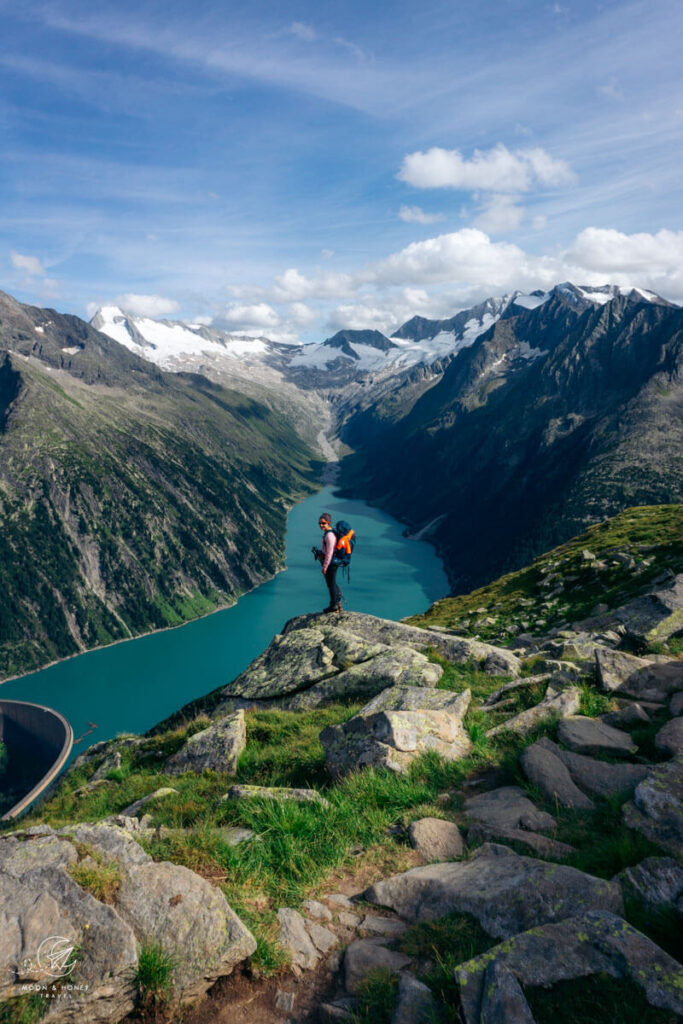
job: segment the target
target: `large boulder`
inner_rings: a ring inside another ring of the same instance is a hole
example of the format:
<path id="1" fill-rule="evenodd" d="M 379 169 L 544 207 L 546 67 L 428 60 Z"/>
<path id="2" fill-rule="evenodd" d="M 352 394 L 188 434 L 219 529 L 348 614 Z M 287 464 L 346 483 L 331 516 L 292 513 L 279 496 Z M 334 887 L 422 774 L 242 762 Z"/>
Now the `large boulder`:
<path id="1" fill-rule="evenodd" d="M 649 774 L 635 789 L 632 801 L 624 805 L 623 812 L 624 821 L 630 827 L 639 831 L 657 845 L 676 856 L 680 856 L 683 851 L 683 757 L 679 757 L 660 765 L 652 766 Z"/>
<path id="2" fill-rule="evenodd" d="M 604 692 L 632 697 L 640 701 L 649 701 L 657 703 L 664 703 L 670 694 L 683 688 L 683 662 L 673 659 L 663 661 L 639 658 L 624 652 L 600 648 L 596 650 L 595 659 L 598 680 Z"/>
<path id="3" fill-rule="evenodd" d="M 560 805 L 571 808 L 592 809 L 594 804 L 575 784 L 567 767 L 555 753 L 539 743 L 526 747 L 520 757 L 520 764 L 526 777 L 541 793 L 545 799 L 551 802 L 557 801 Z"/>
<path id="4" fill-rule="evenodd" d="M 653 766 L 640 764 L 614 764 L 562 749 L 547 737 L 543 737 L 523 753 L 521 761 L 526 773 L 526 765 L 525 758 L 531 757 L 526 751 L 543 750 L 554 756 L 566 767 L 572 780 L 586 795 L 608 798 L 621 795 L 629 792 L 651 772 Z"/>
<path id="5" fill-rule="evenodd" d="M 520 787 L 505 786 L 465 800 L 465 808 L 468 818 L 484 825 L 509 829 L 550 830 L 556 828 L 556 822 L 552 815 L 537 808 Z"/>
<path id="6" fill-rule="evenodd" d="M 558 740 L 573 752 L 586 755 L 604 755 L 614 757 L 626 757 L 636 752 L 638 748 L 633 742 L 629 734 L 606 724 L 599 720 L 581 716 L 567 716 L 558 725 Z"/>
<path id="7" fill-rule="evenodd" d="M 244 712 L 241 710 L 221 718 L 209 727 L 192 735 L 180 749 L 166 761 L 164 771 L 170 775 L 178 775 L 188 771 L 199 773 L 208 770 L 220 773 L 235 774 L 238 758 L 246 745 L 246 732 Z"/>
<path id="8" fill-rule="evenodd" d="M 619 884 L 592 877 L 573 868 L 518 855 L 508 848 L 497 844 L 484 844 L 467 861 L 436 864 L 415 868 L 372 885 L 363 895 L 368 902 L 388 907 L 410 921 L 434 920 L 451 912 L 468 913 L 475 917 L 486 932 L 494 938 L 507 938 L 531 927 L 582 913 L 589 909 L 604 909 L 620 915 L 624 910 Z"/>
<path id="9" fill-rule="evenodd" d="M 46 1018 L 53 1024 L 84 1020 L 96 1022 L 118 1021 L 133 1009 L 134 979 L 140 948 L 158 942 L 174 961 L 174 984 L 185 1000 L 201 995 L 219 977 L 230 973 L 235 965 L 255 951 L 255 939 L 228 905 L 222 892 L 188 869 L 171 863 L 155 863 L 124 829 L 109 826 L 80 824 L 56 832 L 46 826 L 35 832 L 7 836 L 0 839 L 0 957 L 7 970 L 0 973 L 0 1000 L 20 994 L 22 983 L 49 980 L 39 949 L 44 938 L 59 939 L 76 960 L 72 980 L 80 985 L 72 1000 L 52 1003 Z M 85 860 L 90 872 L 106 866 L 115 882 L 105 904 L 79 884 L 78 860 Z"/>
<path id="10" fill-rule="evenodd" d="M 239 697 L 260 700 L 277 697 L 297 691 L 339 670 L 334 663 L 334 651 L 325 644 L 325 635 L 321 629 L 309 628 L 286 635 L 276 635 L 266 649 L 224 691 L 226 697 Z M 360 660 L 367 660 L 379 651 L 371 646 L 366 656 Z"/>
<path id="11" fill-rule="evenodd" d="M 683 717 L 679 716 L 670 720 L 657 733 L 654 740 L 655 746 L 659 753 L 667 757 L 673 757 L 683 753 Z"/>
<path id="12" fill-rule="evenodd" d="M 667 640 L 683 629 L 683 574 L 679 574 L 668 584 L 650 593 L 634 599 L 611 613 L 626 629 L 629 636 L 644 644 Z"/>
<path id="13" fill-rule="evenodd" d="M 465 1024 L 514 1024 L 534 1021 L 520 987 L 548 987 L 560 981 L 602 974 L 617 978 L 627 978 L 640 987 L 651 1005 L 675 1014 L 683 1013 L 683 969 L 675 960 L 621 918 L 603 910 L 595 910 L 524 932 L 484 954 L 456 967 L 455 976 L 459 986 L 461 1008 Z M 491 1014 L 492 1007 L 499 1000 L 501 1004 L 502 1015 Z"/>
<path id="14" fill-rule="evenodd" d="M 424 818 L 410 824 L 409 836 L 412 847 L 427 861 L 447 861 L 456 859 L 464 853 L 464 845 L 458 826 L 454 823 L 434 818 Z"/>
<path id="15" fill-rule="evenodd" d="M 479 662 L 488 674 L 519 674 L 520 664 L 516 656 L 506 649 L 439 630 L 424 629 L 405 623 L 354 612 L 345 612 L 335 618 L 335 626 L 368 642 L 387 645 L 404 644 L 420 651 L 433 648 L 443 657 L 454 663 L 463 663 L 473 660 Z M 282 633 L 289 635 L 306 628 L 318 628 L 319 616 L 309 614 L 293 618 L 286 623 Z"/>
<path id="16" fill-rule="evenodd" d="M 410 958 L 400 953 L 387 949 L 382 939 L 360 939 L 353 942 L 347 947 L 344 960 L 345 987 L 347 991 L 353 994 L 357 993 L 363 981 L 372 970 L 382 969 L 396 975 L 411 963 Z"/>
<path id="17" fill-rule="evenodd" d="M 620 881 L 625 899 L 636 903 L 648 915 L 655 915 L 662 911 L 677 912 L 679 918 L 683 918 L 683 867 L 671 857 L 651 857 L 644 860 L 639 864 L 625 869 L 616 877 Z"/>
<path id="18" fill-rule="evenodd" d="M 471 699 L 469 689 L 460 694 L 415 687 L 393 687 L 386 690 L 345 723 L 329 726 L 320 733 L 320 740 L 325 752 L 327 768 L 334 777 L 341 777 L 349 772 L 368 765 L 383 766 L 397 772 L 405 772 L 413 760 L 423 753 L 432 750 L 451 760 L 466 756 L 473 746 L 462 724 Z"/>

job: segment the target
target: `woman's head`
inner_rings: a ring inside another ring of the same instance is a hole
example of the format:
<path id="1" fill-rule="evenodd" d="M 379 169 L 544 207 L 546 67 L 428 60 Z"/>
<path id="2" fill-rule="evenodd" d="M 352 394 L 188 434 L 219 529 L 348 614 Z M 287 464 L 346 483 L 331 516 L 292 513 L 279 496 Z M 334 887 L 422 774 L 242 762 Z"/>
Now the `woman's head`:
<path id="1" fill-rule="evenodd" d="M 331 524 L 332 518 L 329 513 L 325 512 L 319 516 L 319 525 L 321 529 L 331 529 Z"/>

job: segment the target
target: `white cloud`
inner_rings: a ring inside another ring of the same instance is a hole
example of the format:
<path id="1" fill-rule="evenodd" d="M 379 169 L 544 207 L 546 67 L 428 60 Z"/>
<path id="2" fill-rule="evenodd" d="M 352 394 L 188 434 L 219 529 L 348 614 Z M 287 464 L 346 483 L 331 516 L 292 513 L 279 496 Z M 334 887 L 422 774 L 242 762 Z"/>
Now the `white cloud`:
<path id="1" fill-rule="evenodd" d="M 289 29 L 290 33 L 307 42 L 315 41 L 316 37 L 316 31 L 311 25 L 301 22 L 295 21 L 291 23 Z"/>
<path id="2" fill-rule="evenodd" d="M 289 317 L 293 323 L 299 326 L 307 326 L 314 322 L 318 317 L 318 313 L 305 304 L 300 302 L 294 302 L 289 305 Z"/>
<path id="3" fill-rule="evenodd" d="M 528 192 L 533 186 L 552 187 L 566 186 L 574 183 L 575 175 L 565 161 L 553 157 L 541 148 L 510 151 L 502 143 L 487 151 L 475 150 L 470 160 L 465 159 L 458 150 L 450 150 L 434 147 L 426 152 L 417 151 L 406 156 L 397 177 L 416 188 L 453 188 L 463 190 L 479 190 L 509 193 Z"/>
<path id="4" fill-rule="evenodd" d="M 251 331 L 259 333 L 265 329 L 276 328 L 280 325 L 280 316 L 273 307 L 266 303 L 262 302 L 254 304 L 243 304 L 233 303 L 225 307 L 218 316 L 214 317 L 214 324 L 228 330 Z"/>
<path id="5" fill-rule="evenodd" d="M 491 234 L 502 234 L 508 231 L 513 231 L 518 228 L 524 216 L 524 209 L 517 204 L 516 196 L 493 194 L 487 200 L 481 212 L 475 219 L 475 226 Z"/>
<path id="6" fill-rule="evenodd" d="M 613 229 L 602 229 L 590 227 L 580 232 L 573 244 L 565 253 L 565 259 L 591 270 L 607 274 L 624 273 L 648 275 L 663 273 L 669 275 L 678 268 L 683 268 L 683 231 L 676 232 L 661 230 L 655 234 L 639 233 L 628 235 Z"/>
<path id="7" fill-rule="evenodd" d="M 536 215 L 532 221 L 532 225 L 533 229 L 537 231 L 541 231 L 545 229 L 547 225 L 547 215 Z"/>
<path id="8" fill-rule="evenodd" d="M 424 211 L 418 206 L 412 206 L 402 205 L 399 210 L 399 218 L 405 222 L 412 223 L 429 224 L 438 222 L 445 219 L 443 213 L 428 213 Z"/>
<path id="9" fill-rule="evenodd" d="M 321 252 L 322 257 L 327 260 L 332 258 L 335 255 L 334 250 L 327 248 L 323 248 Z"/>
<path id="10" fill-rule="evenodd" d="M 43 276 L 46 271 L 40 260 L 35 257 L 23 255 L 15 251 L 11 251 L 10 256 L 11 262 L 14 268 L 26 272 L 29 276 L 34 277 Z"/>
<path id="11" fill-rule="evenodd" d="M 177 301 L 157 295 L 128 293 L 118 296 L 113 303 L 126 312 L 136 315 L 148 317 L 163 317 L 178 312 L 181 307 Z"/>
<path id="12" fill-rule="evenodd" d="M 431 284 L 460 281 L 470 284 L 501 284 L 511 280 L 526 260 L 524 252 L 514 244 L 503 242 L 492 242 L 487 234 L 478 229 L 466 228 L 459 231 L 412 243 L 402 250 L 371 266 L 364 274 L 366 280 L 385 285 L 416 284 Z"/>
<path id="13" fill-rule="evenodd" d="M 314 277 L 309 278 L 304 276 L 295 268 L 289 268 L 282 274 L 276 277 L 273 292 L 274 298 L 278 301 L 300 301 L 313 296 L 320 298 L 335 298 L 348 293 L 353 287 L 353 280 L 350 275 L 337 273 L 319 273 Z"/>

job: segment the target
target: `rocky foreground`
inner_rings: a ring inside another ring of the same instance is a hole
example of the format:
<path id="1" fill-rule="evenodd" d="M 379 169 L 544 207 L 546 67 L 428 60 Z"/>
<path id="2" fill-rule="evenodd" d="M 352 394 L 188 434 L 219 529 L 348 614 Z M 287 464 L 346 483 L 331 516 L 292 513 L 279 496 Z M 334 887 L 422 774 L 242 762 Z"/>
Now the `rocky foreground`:
<path id="1" fill-rule="evenodd" d="M 226 899 L 225 880 L 158 856 L 187 838 L 188 826 L 163 824 L 159 809 L 173 805 L 185 780 L 215 780 L 218 807 L 311 807 L 321 822 L 336 809 L 335 786 L 368 770 L 408 779 L 428 757 L 455 767 L 487 749 L 508 751 L 505 771 L 493 758 L 433 799 L 431 811 L 393 829 L 417 866 L 366 883 L 359 868 L 343 892 L 319 886 L 314 899 L 275 908 L 273 928 L 288 965 L 273 988 L 269 1021 L 351 1021 L 363 1018 L 368 979 L 381 979 L 394 998 L 393 1024 L 432 1021 L 446 1010 L 443 992 L 426 983 L 435 964 L 415 951 L 415 930 L 445 919 L 473 921 L 485 939 L 485 951 L 452 960 L 450 1011 L 468 1024 L 533 1022 L 532 993 L 574 979 L 617 979 L 671 1023 L 683 1014 L 683 970 L 662 935 L 676 935 L 683 913 L 683 659 L 669 653 L 649 654 L 641 639 L 654 629 L 661 645 L 681 633 L 683 577 L 676 577 L 603 617 L 544 635 L 518 637 L 512 650 L 436 628 L 426 629 L 352 613 L 294 618 L 243 674 L 186 715 L 203 714 L 172 749 L 153 736 L 123 738 L 93 747 L 74 763 L 72 778 L 87 776 L 72 798 L 114 802 L 124 766 L 151 764 L 142 797 L 101 817 L 56 827 L 44 821 L 0 838 L 0 995 L 4 1020 L 15 1021 L 31 987 L 45 982 L 45 963 L 35 953 L 46 936 L 61 936 L 72 945 L 77 998 L 54 999 L 43 1007 L 51 1023 L 119 1021 L 132 1012 L 140 995 L 143 959 L 161 949 L 173 974 L 173 1004 L 192 1002 L 256 953 L 257 940 Z M 308 787 L 262 786 L 234 779 L 247 747 L 248 724 L 265 711 L 303 715 L 341 700 L 352 703 L 351 712 L 319 733 L 330 785 Z M 632 848 L 647 854 L 608 877 L 598 877 L 580 866 L 593 837 L 570 836 L 562 826 L 567 816 L 616 808 Z M 266 848 L 268 835 L 249 828 L 225 825 L 210 840 L 238 850 Z M 315 986 L 324 999 L 314 1012 L 305 992 Z"/>

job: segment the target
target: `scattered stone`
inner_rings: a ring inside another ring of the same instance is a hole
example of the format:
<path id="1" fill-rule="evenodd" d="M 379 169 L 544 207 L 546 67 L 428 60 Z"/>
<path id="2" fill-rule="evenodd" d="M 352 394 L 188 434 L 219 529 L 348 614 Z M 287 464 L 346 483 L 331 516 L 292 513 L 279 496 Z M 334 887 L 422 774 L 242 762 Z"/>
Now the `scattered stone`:
<path id="1" fill-rule="evenodd" d="M 403 922 L 397 919 L 372 915 L 366 915 L 363 919 L 359 927 L 359 931 L 362 936 L 384 936 L 388 938 L 396 938 L 404 934 L 407 929 L 407 925 Z"/>
<path id="2" fill-rule="evenodd" d="M 178 791 L 171 787 L 161 787 L 153 792 L 137 800 L 123 809 L 120 813 L 127 817 L 137 817 L 140 810 L 153 800 L 160 799 L 177 793 Z"/>
<path id="3" fill-rule="evenodd" d="M 396 1007 L 391 1019 L 391 1024 L 429 1024 L 435 1019 L 436 1011 L 436 1002 L 429 987 L 407 972 L 402 972 L 399 976 L 399 987 Z"/>
<path id="4" fill-rule="evenodd" d="M 556 822 L 552 815 L 538 809 L 520 787 L 506 786 L 465 800 L 465 809 L 468 817 L 476 821 L 495 828 L 512 829 L 523 828 L 533 830 L 547 831 L 556 827 Z"/>
<path id="5" fill-rule="evenodd" d="M 598 679 L 603 691 L 621 695 L 627 695 L 641 701 L 665 702 L 670 694 L 683 688 L 683 662 L 668 658 L 663 663 L 654 659 L 639 658 L 624 652 L 602 648 L 596 650 L 595 656 Z"/>
<path id="6" fill-rule="evenodd" d="M 358 926 L 360 919 L 358 915 L 350 911 L 342 910 L 338 916 L 339 923 L 345 927 L 350 929 L 354 929 Z"/>
<path id="7" fill-rule="evenodd" d="M 683 691 L 674 694 L 670 702 L 669 709 L 672 716 L 676 717 L 683 714 Z"/>
<path id="8" fill-rule="evenodd" d="M 314 900 L 303 901 L 302 908 L 310 918 L 320 921 L 332 921 L 332 914 L 329 909 L 319 902 Z"/>
<path id="9" fill-rule="evenodd" d="M 649 857 L 636 866 L 625 869 L 617 877 L 621 884 L 624 897 L 634 901 L 648 914 L 656 914 L 663 910 L 670 911 L 674 910 L 683 918 L 683 868 L 676 860 L 666 857 Z"/>
<path id="10" fill-rule="evenodd" d="M 518 843 L 528 848 L 532 853 L 536 853 L 543 857 L 548 857 L 556 859 L 563 859 L 576 850 L 573 846 L 554 840 L 535 832 L 519 828 L 504 828 L 500 826 L 477 824 L 468 829 L 468 840 L 470 844 L 482 842 L 490 842 L 498 840 L 511 841 Z"/>
<path id="11" fill-rule="evenodd" d="M 541 702 L 535 706 L 522 712 L 500 725 L 487 731 L 487 736 L 494 736 L 504 731 L 511 731 L 524 735 L 528 733 L 533 729 L 548 715 L 555 715 L 561 718 L 574 714 L 580 709 L 580 690 L 576 687 L 570 686 L 565 689 L 559 690 L 549 684 L 545 696 Z"/>
<path id="12" fill-rule="evenodd" d="M 630 791 L 650 773 L 651 765 L 613 764 L 591 758 L 564 750 L 546 737 L 542 737 L 535 746 L 549 751 L 566 766 L 574 782 L 588 795 L 606 798 L 622 795 Z"/>
<path id="13" fill-rule="evenodd" d="M 326 955 L 337 945 L 339 941 L 336 935 L 329 929 L 317 923 L 308 921 L 306 925 L 307 930 L 316 948 L 322 955 Z"/>
<path id="14" fill-rule="evenodd" d="M 595 910 L 518 934 L 506 942 L 455 968 L 455 976 L 459 985 L 461 1006 L 465 1024 L 479 1024 L 483 1021 L 533 1021 L 533 1017 L 525 1015 L 523 996 L 506 986 L 500 1002 L 505 1006 L 515 1006 L 513 1017 L 483 1016 L 484 1002 L 498 1001 L 495 988 L 502 975 L 493 972 L 493 963 L 526 987 L 548 987 L 560 981 L 605 973 L 616 978 L 627 977 L 642 989 L 650 1005 L 679 1014 L 683 1012 L 683 970 L 677 962 L 647 938 L 613 913 Z"/>
<path id="15" fill-rule="evenodd" d="M 386 690 L 345 723 L 326 727 L 319 736 L 324 749 L 328 771 L 337 778 L 366 765 L 384 766 L 396 772 L 406 771 L 414 759 L 424 752 L 432 749 L 450 761 L 469 754 L 472 745 L 462 723 L 471 698 L 469 689 L 460 694 L 414 687 L 393 687 Z"/>
<path id="16" fill-rule="evenodd" d="M 370 887 L 364 895 L 369 902 L 390 908 L 409 921 L 433 920 L 454 911 L 472 914 L 488 934 L 496 938 L 506 938 L 531 927 L 582 913 L 589 909 L 604 909 L 621 915 L 623 906 L 620 888 L 617 883 L 598 879 L 565 865 L 552 864 L 516 854 L 507 847 L 487 843 L 475 851 L 470 860 L 423 866 L 381 881 Z"/>
<path id="17" fill-rule="evenodd" d="M 456 859 L 464 853 L 464 847 L 463 840 L 457 825 L 441 819 L 431 818 L 425 818 L 410 824 L 409 835 L 411 845 L 426 861 L 447 861 Z"/>
<path id="18" fill-rule="evenodd" d="M 377 943 L 382 940 L 372 939 L 361 939 L 353 942 L 347 947 L 344 960 L 345 980 L 345 987 L 348 992 L 355 994 L 359 991 L 360 984 L 370 971 L 379 968 L 383 968 L 396 975 L 411 963 L 410 958 L 402 954 L 388 950 L 385 946 Z"/>
<path id="19" fill-rule="evenodd" d="M 683 717 L 676 717 L 667 722 L 658 732 L 655 737 L 654 743 L 658 752 L 668 757 L 673 757 L 679 754 L 683 754 Z"/>
<path id="20" fill-rule="evenodd" d="M 643 644 L 667 640 L 683 628 L 683 574 L 679 574 L 667 585 L 655 591 L 631 601 L 614 611 L 613 616 L 625 626 L 629 635 Z"/>
<path id="21" fill-rule="evenodd" d="M 341 893 L 336 893 L 324 897 L 328 902 L 333 904 L 336 909 L 341 908 L 352 911 L 356 905 L 349 897 Z"/>
<path id="22" fill-rule="evenodd" d="M 281 908 L 277 913 L 277 918 L 280 925 L 279 941 L 281 946 L 289 953 L 293 967 L 303 970 L 313 969 L 321 957 L 309 934 L 304 918 L 296 911 L 290 908 Z"/>
<path id="23" fill-rule="evenodd" d="M 599 716 L 599 720 L 612 727 L 628 729 L 649 723 L 651 721 L 650 717 L 642 706 L 637 702 L 631 704 L 616 711 L 610 712 Z"/>
<path id="24" fill-rule="evenodd" d="M 683 756 L 663 764 L 652 766 L 648 775 L 636 788 L 631 802 L 624 805 L 623 816 L 625 823 L 631 828 L 638 830 L 654 843 L 675 856 L 680 856 L 683 846 Z"/>
<path id="25" fill-rule="evenodd" d="M 320 1024 L 337 1024 L 337 1022 L 352 1022 L 356 1020 L 355 1012 L 358 1007 L 358 1000 L 354 998 L 346 998 L 330 1003 L 321 1004 L 318 1013 L 318 1017 Z"/>
<path id="26" fill-rule="evenodd" d="M 120 751 L 115 750 L 104 758 L 104 759 L 90 778 L 89 782 L 91 786 L 97 782 L 105 781 L 110 772 L 115 771 L 120 769 L 122 764 L 122 755 Z"/>
<path id="27" fill-rule="evenodd" d="M 329 802 L 315 790 L 300 788 L 276 787 L 268 787 L 251 785 L 237 784 L 230 787 L 223 799 L 229 799 L 240 800 L 257 798 L 262 799 L 282 801 L 311 802 L 317 803 L 324 807 L 329 807 Z"/>
<path id="28" fill-rule="evenodd" d="M 543 745 L 537 743 L 525 748 L 520 757 L 520 763 L 526 777 L 532 784 L 536 786 L 548 801 L 556 801 L 564 807 L 587 809 L 593 809 L 593 803 L 576 785 L 572 779 L 569 770 L 557 756 Z"/>
<path id="29" fill-rule="evenodd" d="M 164 770 L 166 774 L 177 775 L 189 771 L 200 773 L 207 770 L 227 774 L 234 774 L 239 756 L 246 746 L 246 731 L 243 711 L 238 711 L 221 719 L 209 727 L 191 736 L 180 750 L 170 757 L 165 763 Z"/>
<path id="30" fill-rule="evenodd" d="M 512 691 L 536 685 L 551 678 L 550 672 L 542 674 L 535 675 L 516 680 L 500 687 L 487 697 L 483 703 L 483 707 L 490 709 L 491 706 L 500 702 L 500 698 Z"/>
<path id="31" fill-rule="evenodd" d="M 253 830 L 236 826 L 221 826 L 216 829 L 221 838 L 231 846 L 235 846 L 242 842 L 250 840 L 254 838 L 255 834 Z"/>
<path id="32" fill-rule="evenodd" d="M 628 733 L 616 729 L 600 721 L 582 716 L 568 716 L 559 723 L 558 740 L 574 752 L 586 755 L 606 755 L 614 757 L 626 757 L 636 752 L 637 748 Z"/>

